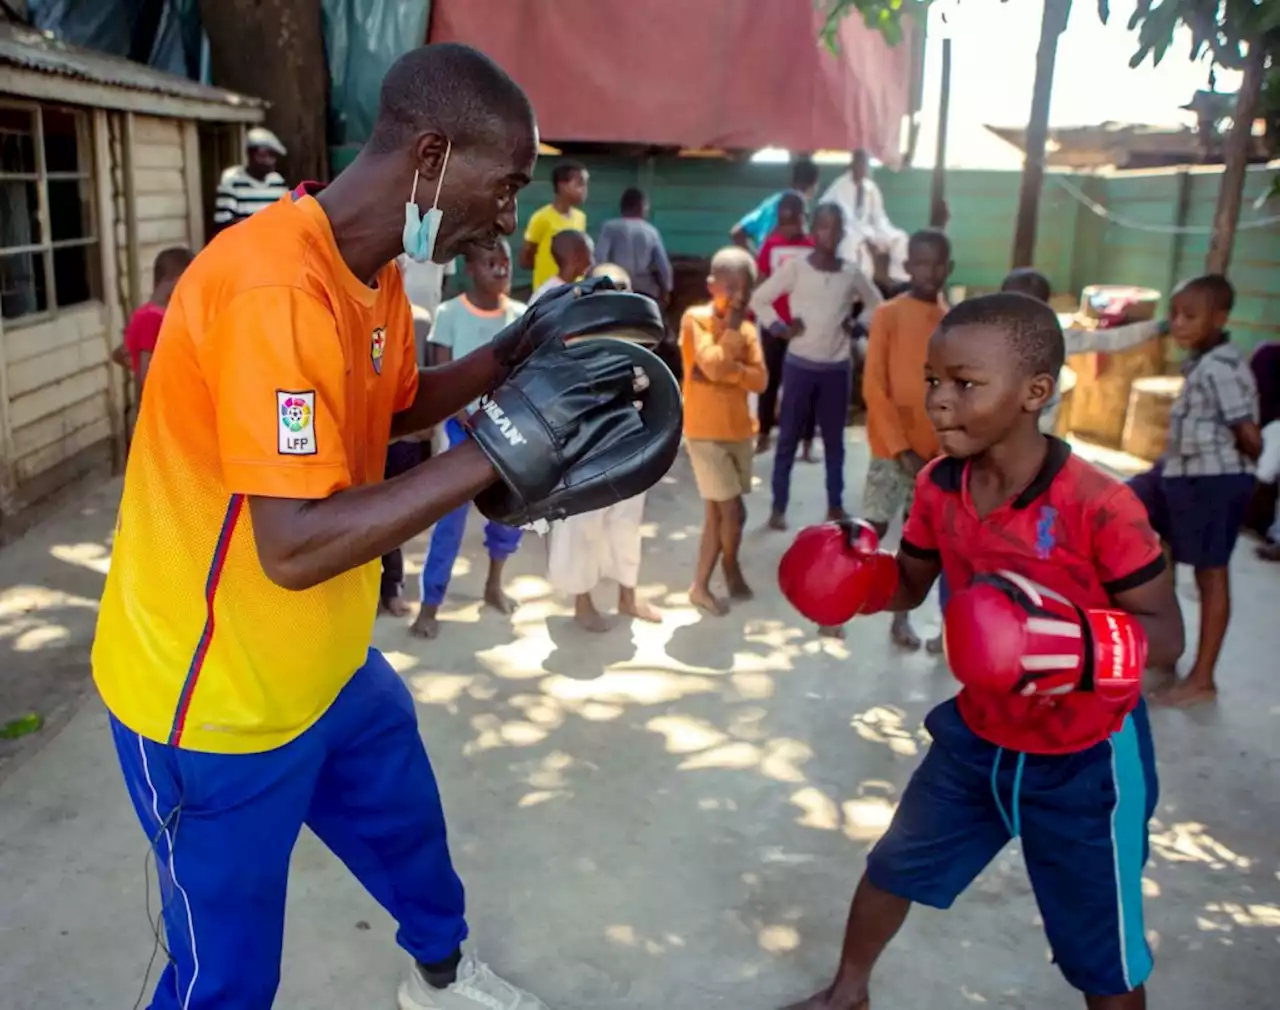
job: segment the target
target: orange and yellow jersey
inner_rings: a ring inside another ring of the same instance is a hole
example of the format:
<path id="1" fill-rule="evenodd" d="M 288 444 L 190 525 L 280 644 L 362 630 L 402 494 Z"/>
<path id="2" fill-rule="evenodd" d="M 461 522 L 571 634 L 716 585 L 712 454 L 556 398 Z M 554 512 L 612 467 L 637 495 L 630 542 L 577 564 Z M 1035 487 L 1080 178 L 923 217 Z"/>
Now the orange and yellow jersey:
<path id="1" fill-rule="evenodd" d="M 248 496 L 317 499 L 382 479 L 393 414 L 413 403 L 418 381 L 411 315 L 398 270 L 390 263 L 370 287 L 352 274 L 340 256 L 326 214 L 315 199 L 298 191 L 218 236 L 187 268 L 170 302 L 150 371 L 125 477 L 113 548 L 92 654 L 93 678 L 108 708 L 120 722 L 146 738 L 193 750 L 223 753 L 262 752 L 285 744 L 317 721 L 365 659 L 376 611 L 380 563 L 375 560 L 304 591 L 285 590 L 268 579 L 258 558 Z"/>

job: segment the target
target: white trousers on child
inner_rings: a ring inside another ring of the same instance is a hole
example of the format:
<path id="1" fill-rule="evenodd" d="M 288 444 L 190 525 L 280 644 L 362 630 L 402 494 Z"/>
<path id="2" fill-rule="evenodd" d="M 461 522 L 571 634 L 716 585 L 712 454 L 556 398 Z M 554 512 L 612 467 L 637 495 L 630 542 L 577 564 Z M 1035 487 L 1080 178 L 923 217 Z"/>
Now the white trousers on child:
<path id="1" fill-rule="evenodd" d="M 591 592 L 603 578 L 611 578 L 622 586 L 634 588 L 638 580 L 641 552 L 641 526 L 645 497 L 644 493 L 601 510 L 573 516 L 554 525 L 549 534 L 549 580 L 556 591 L 574 596 Z"/>

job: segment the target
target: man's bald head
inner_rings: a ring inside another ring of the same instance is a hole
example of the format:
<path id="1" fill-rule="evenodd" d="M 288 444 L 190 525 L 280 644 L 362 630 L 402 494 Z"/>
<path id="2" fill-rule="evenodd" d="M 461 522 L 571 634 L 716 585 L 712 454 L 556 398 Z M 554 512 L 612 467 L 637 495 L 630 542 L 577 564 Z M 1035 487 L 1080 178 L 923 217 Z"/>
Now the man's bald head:
<path id="1" fill-rule="evenodd" d="M 513 131 L 533 136 L 535 115 L 527 96 L 502 68 L 478 50 L 459 43 L 441 43 L 422 46 L 403 55 L 392 65 L 381 86 L 378 114 L 369 146 L 379 154 L 403 148 L 424 132 L 432 131 L 442 133 L 456 149 L 503 143 Z"/>

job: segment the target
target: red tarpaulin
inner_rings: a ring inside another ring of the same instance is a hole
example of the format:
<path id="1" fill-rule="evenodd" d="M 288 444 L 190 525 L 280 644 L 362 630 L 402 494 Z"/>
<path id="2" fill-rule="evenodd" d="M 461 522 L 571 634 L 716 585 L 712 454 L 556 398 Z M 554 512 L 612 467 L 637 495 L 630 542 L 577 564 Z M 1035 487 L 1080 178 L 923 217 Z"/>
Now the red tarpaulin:
<path id="1" fill-rule="evenodd" d="M 855 16 L 843 23 L 840 56 L 834 56 L 817 40 L 821 21 L 812 0 L 434 0 L 429 41 L 461 41 L 480 48 L 504 67 L 530 93 L 544 139 L 746 149 L 775 146 L 804 151 L 865 147 L 890 166 L 898 163 L 902 120 L 909 112 L 917 29 L 911 24 L 900 44 L 892 48 Z"/>

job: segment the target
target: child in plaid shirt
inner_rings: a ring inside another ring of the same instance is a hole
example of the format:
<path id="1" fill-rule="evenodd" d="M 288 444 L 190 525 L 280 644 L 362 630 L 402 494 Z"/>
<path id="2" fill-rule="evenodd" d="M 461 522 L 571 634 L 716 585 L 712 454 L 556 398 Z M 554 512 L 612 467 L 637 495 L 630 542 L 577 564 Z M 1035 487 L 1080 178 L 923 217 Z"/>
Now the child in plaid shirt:
<path id="1" fill-rule="evenodd" d="M 1234 302 L 1234 289 L 1222 275 L 1206 275 L 1183 283 L 1171 296 L 1170 333 L 1189 354 L 1182 367 L 1186 383 L 1170 411 L 1168 446 L 1164 455 L 1151 470 L 1134 478 L 1129 484 L 1147 507 L 1152 525 L 1168 545 L 1174 562 L 1193 565 L 1202 606 L 1197 658 L 1189 674 L 1160 693 L 1155 699 L 1169 705 L 1188 706 L 1214 699 L 1217 692 L 1214 671 L 1230 617 L 1228 564 L 1254 488 L 1254 464 L 1262 450 L 1256 382 L 1244 355 L 1230 342 L 1225 326 Z"/>

